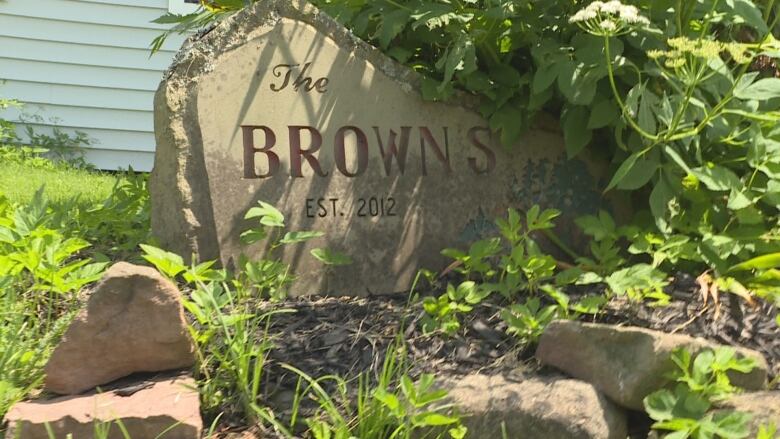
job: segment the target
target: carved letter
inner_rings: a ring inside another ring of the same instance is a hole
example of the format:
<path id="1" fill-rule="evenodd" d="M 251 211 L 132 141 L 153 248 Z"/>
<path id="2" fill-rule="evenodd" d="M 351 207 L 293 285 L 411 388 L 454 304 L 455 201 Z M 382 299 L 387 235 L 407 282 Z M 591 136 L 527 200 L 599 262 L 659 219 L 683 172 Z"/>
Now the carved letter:
<path id="1" fill-rule="evenodd" d="M 473 157 L 468 157 L 468 162 L 471 169 L 478 174 L 486 174 L 491 172 L 495 168 L 496 162 L 495 154 L 490 147 L 479 140 L 477 136 L 478 132 L 486 132 L 488 135 L 488 139 L 490 136 L 490 132 L 489 128 L 483 127 L 472 127 L 468 132 L 468 137 L 472 145 L 484 153 L 486 161 L 485 168 L 480 170 L 477 165 L 477 159 Z"/>
<path id="2" fill-rule="evenodd" d="M 320 78 L 315 82 L 314 87 L 318 93 L 324 93 L 327 91 L 326 87 L 330 80 L 326 77 L 321 77 L 323 78 Z"/>
<path id="3" fill-rule="evenodd" d="M 353 126 L 344 126 L 338 130 L 335 135 L 334 148 L 334 156 L 337 168 L 344 175 L 348 177 L 355 177 L 364 173 L 368 164 L 368 141 L 365 133 L 357 127 Z M 355 132 L 357 143 L 356 156 L 357 154 L 357 167 L 354 172 L 350 172 L 347 168 L 346 162 L 345 141 L 346 133 L 349 131 Z"/>
<path id="4" fill-rule="evenodd" d="M 243 135 L 244 157 L 244 178 L 264 178 L 272 176 L 278 170 L 280 163 L 278 155 L 270 150 L 275 146 L 276 141 L 276 137 L 273 131 L 267 126 L 241 126 Z M 268 159 L 268 172 L 262 175 L 258 174 L 255 167 L 255 153 L 265 153 Z M 265 146 L 259 149 L 254 146 L 254 131 L 258 129 L 262 130 L 265 135 Z"/>
<path id="5" fill-rule="evenodd" d="M 283 74 L 278 68 L 287 69 L 287 70 L 282 83 L 279 87 L 273 84 L 270 85 L 270 89 L 276 92 L 280 91 L 285 88 L 288 84 L 291 76 L 292 68 L 298 65 L 297 64 L 293 65 L 285 64 L 279 64 L 272 69 L 272 73 L 274 77 L 278 78 Z"/>
<path id="6" fill-rule="evenodd" d="M 449 161 L 449 151 L 447 127 L 443 127 L 445 151 L 443 151 L 433 136 L 429 128 L 425 127 L 420 127 L 421 147 L 422 171 L 423 175 L 427 175 L 426 156 L 425 157 L 426 143 L 430 144 L 433 148 L 433 150 L 438 160 L 443 163 L 447 174 L 452 172 Z"/>
<path id="7" fill-rule="evenodd" d="M 294 90 L 298 91 L 301 86 L 303 86 L 305 92 L 310 92 L 314 87 L 312 84 L 312 78 L 304 76 L 311 65 L 311 62 L 307 62 L 302 69 L 293 83 Z"/>
<path id="8" fill-rule="evenodd" d="M 400 151 L 395 141 L 397 133 L 391 129 L 387 144 L 386 150 L 379 131 L 379 127 L 373 127 L 375 132 L 387 176 L 391 174 L 392 160 L 394 156 L 398 164 L 399 172 L 402 176 L 404 174 L 411 127 L 405 126 L 401 126 Z"/>
<path id="9" fill-rule="evenodd" d="M 301 157 L 305 158 L 316 174 L 322 177 L 327 176 L 327 172 L 323 172 L 317 159 L 313 154 L 320 149 L 322 142 L 322 137 L 318 130 L 313 127 L 307 126 L 289 126 L 290 156 L 291 177 L 303 177 Z M 312 139 L 310 147 L 305 150 L 301 149 L 301 130 L 309 130 Z"/>

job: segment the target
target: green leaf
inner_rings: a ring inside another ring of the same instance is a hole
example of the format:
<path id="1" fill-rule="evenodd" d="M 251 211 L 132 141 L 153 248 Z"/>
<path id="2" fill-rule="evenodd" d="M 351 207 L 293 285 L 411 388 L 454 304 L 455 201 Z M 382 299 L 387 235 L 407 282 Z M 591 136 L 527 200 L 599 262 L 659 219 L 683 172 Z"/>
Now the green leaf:
<path id="1" fill-rule="evenodd" d="M 762 255 L 732 266 L 728 271 L 730 272 L 737 271 L 758 270 L 762 270 L 780 267 L 780 253 L 772 253 L 770 254 Z"/>
<path id="2" fill-rule="evenodd" d="M 178 274 L 185 271 L 186 267 L 181 256 L 171 252 L 168 252 L 153 246 L 144 244 L 140 244 L 140 246 L 145 253 L 143 258 L 154 265 L 159 271 L 170 278 L 174 278 Z"/>
<path id="3" fill-rule="evenodd" d="M 543 92 L 549 88 L 556 80 L 558 76 L 559 66 L 560 64 L 556 62 L 547 62 L 538 67 L 534 75 L 532 83 L 532 90 L 535 95 Z"/>
<path id="4" fill-rule="evenodd" d="M 587 107 L 579 106 L 568 107 L 563 119 L 563 128 L 567 154 L 570 159 L 577 156 L 582 150 L 592 140 L 592 131 L 587 127 L 588 115 Z"/>
<path id="5" fill-rule="evenodd" d="M 768 28 L 761 11 L 751 0 L 726 0 L 726 5 L 730 7 L 733 12 L 733 16 L 732 20 L 734 24 L 743 23 L 748 25 L 761 33 L 762 35 L 768 32 Z"/>
<path id="6" fill-rule="evenodd" d="M 753 204 L 752 200 L 743 192 L 736 189 L 732 187 L 728 200 L 727 207 L 732 210 L 739 210 L 747 207 Z"/>
<path id="7" fill-rule="evenodd" d="M 605 99 L 600 101 L 590 110 L 590 114 L 587 125 L 587 128 L 592 130 L 605 127 L 611 124 L 619 118 L 620 114 L 618 108 L 612 100 Z"/>
<path id="8" fill-rule="evenodd" d="M 378 33 L 379 33 L 378 40 L 382 49 L 387 49 L 391 41 L 403 31 L 411 17 L 411 12 L 406 9 L 396 9 L 392 11 L 384 14 L 383 15 Z"/>
<path id="9" fill-rule="evenodd" d="M 657 155 L 649 155 L 642 158 L 638 159 L 623 179 L 617 184 L 617 188 L 624 190 L 636 190 L 646 185 L 656 173 L 660 166 L 660 164 L 657 159 Z"/>
<path id="10" fill-rule="evenodd" d="M 745 100 L 755 100 L 764 101 L 775 98 L 780 97 L 780 78 L 764 78 L 766 79 L 761 79 L 742 89 L 735 89 L 734 94 L 737 98 Z"/>
<path id="11" fill-rule="evenodd" d="M 151 21 L 152 23 L 161 24 L 173 24 L 180 23 L 186 21 L 191 18 L 195 17 L 199 14 L 195 13 L 186 15 L 175 14 L 171 13 L 167 13 Z"/>
<path id="12" fill-rule="evenodd" d="M 738 176 L 731 170 L 722 166 L 716 165 L 710 166 L 703 166 L 692 169 L 692 173 L 709 189 L 713 191 L 726 191 L 732 189 L 741 187 L 741 183 Z"/>
<path id="13" fill-rule="evenodd" d="M 426 413 L 421 413 L 414 416 L 412 421 L 413 425 L 420 427 L 427 426 L 441 426 L 454 424 L 458 422 L 458 418 L 444 415 L 439 413 L 433 412 L 424 412 Z"/>
<path id="14" fill-rule="evenodd" d="M 660 421 L 668 420 L 673 418 L 673 410 L 676 403 L 675 395 L 670 391 L 666 389 L 662 389 L 651 394 L 644 398 L 643 402 L 646 412 L 653 420 Z"/>
<path id="15" fill-rule="evenodd" d="M 267 235 L 265 231 L 261 229 L 257 230 L 249 230 L 242 232 L 239 236 L 240 241 L 242 244 L 249 245 L 264 239 Z"/>
<path id="16" fill-rule="evenodd" d="M 495 131 L 500 131 L 501 142 L 503 146 L 512 146 L 517 141 L 524 130 L 524 114 L 521 110 L 510 105 L 507 105 L 498 110 L 490 119 L 490 127 Z"/>
<path id="17" fill-rule="evenodd" d="M 273 206 L 262 201 L 258 201 L 259 207 L 250 208 L 245 215 L 244 219 L 260 218 L 260 224 L 270 227 L 284 227 L 284 215 L 277 209 Z"/>
<path id="18" fill-rule="evenodd" d="M 716 425 L 712 432 L 721 437 L 731 439 L 739 439 L 748 437 L 750 434 L 750 427 L 749 422 L 754 415 L 744 412 L 730 411 L 714 413 L 711 421 Z"/>
<path id="19" fill-rule="evenodd" d="M 304 242 L 324 235 L 324 233 L 319 231 L 299 231 L 295 232 L 287 232 L 284 236 L 279 242 L 283 244 L 290 244 Z"/>
<path id="20" fill-rule="evenodd" d="M 618 169 L 605 190 L 607 191 L 613 188 L 619 184 L 631 171 L 637 162 L 640 156 L 640 152 L 634 152 L 622 163 Z"/>
<path id="21" fill-rule="evenodd" d="M 401 404 L 397 396 L 393 394 L 388 392 L 382 388 L 377 388 L 374 392 L 374 398 L 380 402 L 393 412 L 397 412 L 400 408 Z"/>
<path id="22" fill-rule="evenodd" d="M 311 255 L 326 265 L 339 266 L 352 264 L 352 259 L 347 255 L 325 248 L 316 248 L 311 250 Z"/>

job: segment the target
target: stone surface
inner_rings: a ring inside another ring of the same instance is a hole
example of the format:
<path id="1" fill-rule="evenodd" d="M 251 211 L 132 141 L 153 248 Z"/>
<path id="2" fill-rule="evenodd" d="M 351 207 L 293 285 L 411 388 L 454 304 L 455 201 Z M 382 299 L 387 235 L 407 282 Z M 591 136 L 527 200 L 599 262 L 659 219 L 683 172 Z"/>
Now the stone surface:
<path id="1" fill-rule="evenodd" d="M 178 289 L 174 284 L 164 278 L 155 269 L 120 262 L 109 268 L 83 308 L 68 328 L 46 366 L 45 388 L 53 392 L 63 394 L 76 394 L 137 372 L 152 372 L 185 368 L 194 364 L 194 346 L 188 332 Z"/>
<path id="2" fill-rule="evenodd" d="M 46 425 L 50 426 L 55 438 L 65 438 L 69 433 L 74 438 L 93 438 L 96 419 L 102 427 L 110 426 L 108 439 L 124 439 L 116 420 L 121 423 L 133 439 L 155 438 L 166 430 L 163 439 L 197 439 L 201 438 L 202 424 L 198 394 L 195 381 L 188 377 L 175 378 L 159 378 L 153 381 L 153 386 L 140 390 L 130 396 L 120 396 L 112 392 L 59 397 L 51 400 L 40 400 L 18 403 L 11 408 L 4 419 L 8 424 L 7 438 L 48 439 L 52 437 L 47 432 Z"/>
<path id="3" fill-rule="evenodd" d="M 713 348 L 718 345 L 702 339 L 676 334 L 671 334 L 640 328 L 559 320 L 550 324 L 542 335 L 535 355 L 544 364 L 552 366 L 576 378 L 590 383 L 620 405 L 632 409 L 643 410 L 642 398 L 663 386 L 669 381 L 664 377 L 676 368 L 669 357 L 676 348 L 686 348 L 694 354 L 706 348 Z M 768 367 L 766 361 L 759 352 L 736 347 L 738 355 L 753 357 L 757 362 L 757 367 L 747 374 L 735 374 L 731 376 L 733 384 L 751 390 L 759 390 L 765 386 Z"/>
<path id="4" fill-rule="evenodd" d="M 479 439 L 503 438 L 501 424 L 504 423 L 508 438 L 583 439 L 625 439 L 627 435 L 627 424 L 625 412 L 598 392 L 593 386 L 581 381 L 559 377 L 536 377 L 516 382 L 499 375 L 475 374 L 456 379 L 446 380 L 441 385 L 449 390 L 450 400 L 456 404 L 465 424 L 469 429 L 468 437 Z"/>
<path id="5" fill-rule="evenodd" d="M 242 217 L 259 199 L 274 205 L 284 213 L 290 230 L 317 230 L 326 234 L 308 243 L 276 249 L 298 277 L 291 290 L 294 295 L 329 292 L 352 295 L 407 291 L 419 267 L 441 269 L 449 262 L 439 253 L 445 247 L 462 246 L 480 237 L 497 233 L 493 221 L 511 206 L 524 210 L 535 204 L 562 209 L 568 219 L 597 210 L 602 203 L 597 176 L 602 174 L 603 166 L 565 158 L 562 136 L 554 123 L 532 130 L 512 148 L 502 148 L 484 120 L 463 100 L 463 106 L 423 101 L 418 90 L 419 77 L 359 40 L 333 20 L 300 0 L 270 0 L 256 3 L 184 46 L 158 89 L 155 100 L 156 159 L 150 183 L 153 231 L 164 247 L 185 256 L 197 253 L 201 259 L 219 259 L 228 266 L 242 251 L 253 256 L 263 255 L 267 241 L 242 249 L 238 236 L 250 223 Z M 325 268 L 310 255 L 311 248 L 326 247 L 353 257 L 353 265 Z"/>
<path id="6" fill-rule="evenodd" d="M 745 393 L 733 397 L 721 405 L 720 410 L 733 410 L 750 413 L 753 416 L 750 422 L 750 429 L 751 433 L 749 437 L 756 437 L 760 426 L 767 426 L 774 425 L 780 433 L 780 391 L 765 391 L 761 392 Z"/>

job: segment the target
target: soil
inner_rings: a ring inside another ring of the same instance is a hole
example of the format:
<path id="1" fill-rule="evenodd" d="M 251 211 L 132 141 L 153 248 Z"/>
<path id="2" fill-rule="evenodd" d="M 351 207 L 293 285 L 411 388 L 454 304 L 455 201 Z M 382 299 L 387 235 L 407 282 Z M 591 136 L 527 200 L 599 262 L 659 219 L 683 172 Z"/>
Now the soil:
<path id="1" fill-rule="evenodd" d="M 409 304 L 405 296 L 375 296 L 371 297 L 301 297 L 274 304 L 265 303 L 258 305 L 264 310 L 285 309 L 293 312 L 274 315 L 268 330 L 275 347 L 269 354 L 263 403 L 273 409 L 275 414 L 283 419 L 289 415 L 298 382 L 298 375 L 283 368 L 283 364 L 293 365 L 311 377 L 334 375 L 346 378 L 353 397 L 357 386 L 356 376 L 366 372 L 370 378 L 377 376 L 388 351 L 395 350 L 394 358 L 405 357 L 410 377 L 428 372 L 440 375 L 463 375 L 476 372 L 505 374 L 517 377 L 532 373 L 550 373 L 533 359 L 533 346 L 519 346 L 514 338 L 506 334 L 506 326 L 500 317 L 501 301 L 494 298 L 484 302 L 462 318 L 460 332 L 450 337 L 422 333 L 420 321 L 424 314 L 419 305 Z M 776 321 L 778 309 L 758 299 L 752 306 L 739 297 L 725 293 L 717 305 L 710 300 L 706 304 L 702 299 L 695 280 L 689 276 L 679 275 L 667 291 L 672 297 L 671 305 L 656 307 L 619 298 L 613 299 L 598 316 L 582 316 L 583 320 L 615 324 L 631 325 L 701 337 L 720 343 L 759 350 L 770 364 L 770 380 L 780 375 L 780 333 Z M 401 352 L 397 341 L 401 336 L 405 342 L 405 356 Z M 578 294 L 593 293 L 589 291 L 568 291 L 574 300 Z M 303 411 L 313 410 L 315 406 L 304 401 Z M 261 437 L 271 437 L 266 430 Z"/>

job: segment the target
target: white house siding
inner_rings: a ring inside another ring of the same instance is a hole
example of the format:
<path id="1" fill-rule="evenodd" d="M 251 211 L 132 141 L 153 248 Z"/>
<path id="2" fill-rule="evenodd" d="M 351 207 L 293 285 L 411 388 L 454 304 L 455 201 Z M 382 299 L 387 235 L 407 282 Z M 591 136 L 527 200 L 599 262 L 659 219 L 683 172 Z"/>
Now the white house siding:
<path id="1" fill-rule="evenodd" d="M 163 72 L 182 43 L 183 37 L 177 35 L 170 37 L 160 52 L 149 58 L 149 44 L 165 27 L 149 22 L 168 11 L 169 0 L 0 0 L 0 82 L 0 96 L 19 100 L 25 104 L 21 114 L 40 116 L 43 120 L 28 122 L 37 132 L 51 133 L 53 124 L 70 133 L 77 131 L 85 132 L 93 141 L 85 157 L 101 169 L 116 169 L 132 167 L 137 170 L 149 171 L 152 167 L 155 144 L 153 130 L 153 96 Z M 21 123 L 19 110 L 8 110 L 0 116 Z"/>

